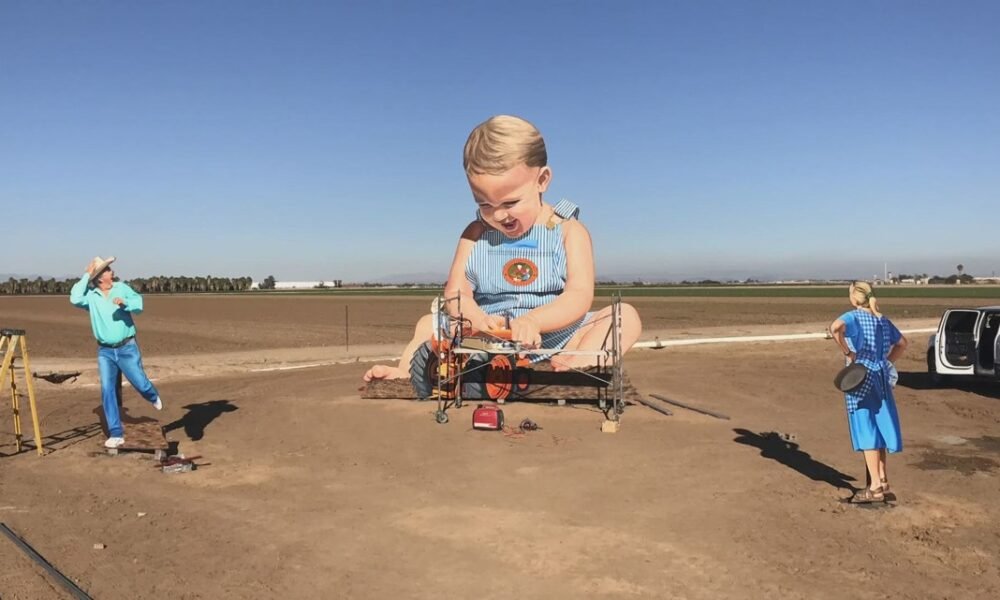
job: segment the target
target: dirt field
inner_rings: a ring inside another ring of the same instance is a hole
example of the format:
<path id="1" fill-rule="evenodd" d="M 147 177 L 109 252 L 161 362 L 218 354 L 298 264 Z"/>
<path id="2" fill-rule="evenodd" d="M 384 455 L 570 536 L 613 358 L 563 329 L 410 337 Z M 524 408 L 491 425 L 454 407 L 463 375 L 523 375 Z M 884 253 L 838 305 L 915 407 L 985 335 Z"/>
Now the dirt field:
<path id="1" fill-rule="evenodd" d="M 515 403 L 505 406 L 509 422 L 531 417 L 543 428 L 518 437 L 469 429 L 470 407 L 453 411 L 450 424 L 436 425 L 430 403 L 360 399 L 358 389 L 367 358 L 397 354 L 429 299 L 301 297 L 149 297 L 138 322 L 145 363 L 167 404 L 160 414 L 126 388 L 128 418 L 159 418 L 179 451 L 203 465 L 192 473 L 162 474 L 150 458 L 140 454 L 102 455 L 95 353 L 86 315 L 61 298 L 0 298 L 0 326 L 26 327 L 36 373 L 79 373 L 61 384 L 37 382 L 47 455 L 15 454 L 10 417 L 0 416 L 0 519 L 94 598 L 707 598 L 994 598 L 1000 596 L 1000 385 L 934 389 L 923 373 L 926 334 L 913 334 L 896 392 L 906 448 L 888 463 L 897 503 L 869 510 L 842 503 L 864 479 L 863 460 L 850 447 L 842 400 L 830 383 L 840 355 L 829 341 L 696 346 L 628 354 L 625 367 L 636 388 L 726 413 L 728 421 L 677 408 L 670 418 L 640 406 L 628 407 L 618 434 L 600 433 L 601 413 L 594 408 Z M 634 300 L 647 326 L 642 339 L 821 331 L 847 304 L 825 299 L 745 299 L 651 298 Z M 0 536 L 0 598 L 70 598 L 8 540 Z M 903 328 L 931 327 L 943 307 L 966 303 L 953 300 L 894 300 L 883 308 Z"/>

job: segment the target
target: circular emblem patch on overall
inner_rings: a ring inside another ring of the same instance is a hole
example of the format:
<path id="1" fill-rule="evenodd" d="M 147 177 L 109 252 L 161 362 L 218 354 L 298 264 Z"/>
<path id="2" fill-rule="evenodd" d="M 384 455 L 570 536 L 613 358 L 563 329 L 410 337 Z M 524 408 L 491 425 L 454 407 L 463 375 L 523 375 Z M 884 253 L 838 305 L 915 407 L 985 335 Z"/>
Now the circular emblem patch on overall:
<path id="1" fill-rule="evenodd" d="M 503 275 L 506 281 L 511 284 L 517 286 L 525 286 L 535 281 L 538 275 L 538 267 L 531 260 L 524 258 L 515 258 L 507 262 L 503 268 Z"/>

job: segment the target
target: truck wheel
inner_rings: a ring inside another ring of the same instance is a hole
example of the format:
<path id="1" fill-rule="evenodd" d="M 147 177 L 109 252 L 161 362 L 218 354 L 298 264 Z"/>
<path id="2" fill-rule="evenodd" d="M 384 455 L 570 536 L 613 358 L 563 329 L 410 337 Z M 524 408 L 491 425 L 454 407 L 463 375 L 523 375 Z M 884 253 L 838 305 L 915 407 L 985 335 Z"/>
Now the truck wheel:
<path id="1" fill-rule="evenodd" d="M 945 376 L 938 373 L 936 369 L 935 354 L 934 349 L 928 349 L 927 354 L 927 366 L 931 384 L 935 386 L 942 386 L 946 381 Z"/>

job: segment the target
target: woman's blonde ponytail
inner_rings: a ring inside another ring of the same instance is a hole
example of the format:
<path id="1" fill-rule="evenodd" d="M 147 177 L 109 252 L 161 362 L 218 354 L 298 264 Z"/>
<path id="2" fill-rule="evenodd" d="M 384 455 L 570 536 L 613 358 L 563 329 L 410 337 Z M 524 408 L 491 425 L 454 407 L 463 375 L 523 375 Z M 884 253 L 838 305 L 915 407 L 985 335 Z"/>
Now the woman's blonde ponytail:
<path id="1" fill-rule="evenodd" d="M 869 308 L 876 316 L 881 317 L 882 315 L 878 308 L 878 303 L 871 285 L 866 282 L 856 282 L 852 284 L 851 297 L 861 307 Z"/>
<path id="2" fill-rule="evenodd" d="M 876 317 L 882 317 L 882 313 L 879 311 L 878 304 L 876 297 L 871 292 L 868 297 L 868 307 Z"/>

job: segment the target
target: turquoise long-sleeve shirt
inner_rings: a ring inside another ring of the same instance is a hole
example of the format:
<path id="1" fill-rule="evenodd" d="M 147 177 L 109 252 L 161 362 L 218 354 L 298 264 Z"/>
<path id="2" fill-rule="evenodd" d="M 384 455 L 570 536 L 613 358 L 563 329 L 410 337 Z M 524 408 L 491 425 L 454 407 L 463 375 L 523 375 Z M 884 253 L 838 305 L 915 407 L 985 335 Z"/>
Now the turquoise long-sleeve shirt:
<path id="1" fill-rule="evenodd" d="M 101 344 L 113 345 L 137 334 L 132 316 L 141 313 L 143 309 L 143 297 L 123 282 L 114 282 L 106 298 L 99 288 L 89 286 L 90 274 L 86 274 L 71 288 L 70 303 L 89 312 L 94 337 Z M 125 302 L 120 308 L 112 300 L 116 298 L 120 298 Z"/>

